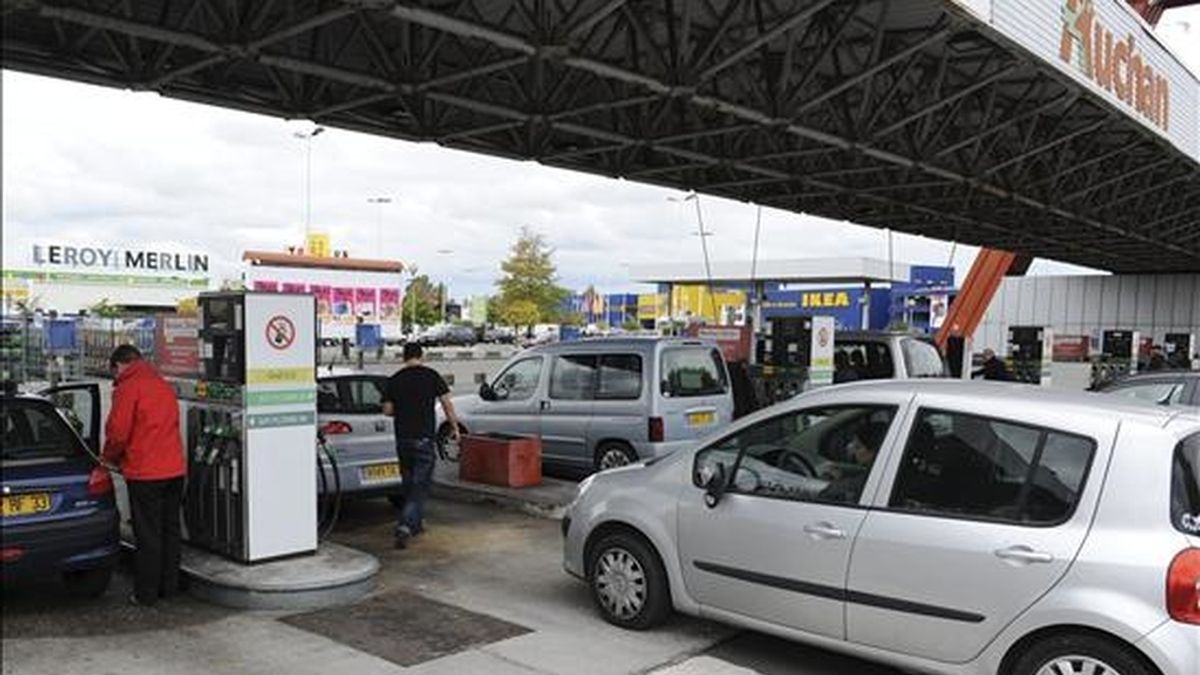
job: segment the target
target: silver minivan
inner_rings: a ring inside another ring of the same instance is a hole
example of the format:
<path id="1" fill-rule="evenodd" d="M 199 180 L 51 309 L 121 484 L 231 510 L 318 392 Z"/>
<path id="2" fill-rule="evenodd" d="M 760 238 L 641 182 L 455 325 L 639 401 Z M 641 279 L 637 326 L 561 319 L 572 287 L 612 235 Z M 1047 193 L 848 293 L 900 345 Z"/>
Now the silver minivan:
<path id="1" fill-rule="evenodd" d="M 455 398 L 455 406 L 465 432 L 540 436 L 545 463 L 602 470 L 668 454 L 731 423 L 734 409 L 729 374 L 718 347 L 711 341 L 682 338 L 592 338 L 536 347 L 517 354 L 475 395 Z M 448 431 L 444 422 L 440 424 L 441 436 Z"/>
<path id="2" fill-rule="evenodd" d="M 596 474 L 585 480 L 563 520 L 565 570 L 588 581 L 599 612 L 614 625 L 643 630 L 664 620 L 673 609 L 892 664 L 905 670 L 950 675 L 1195 675 L 1200 672 L 1200 416 L 1103 395 L 1056 391 L 1034 386 L 930 379 L 862 383 L 818 389 L 740 420 L 720 435 L 659 460 Z"/>

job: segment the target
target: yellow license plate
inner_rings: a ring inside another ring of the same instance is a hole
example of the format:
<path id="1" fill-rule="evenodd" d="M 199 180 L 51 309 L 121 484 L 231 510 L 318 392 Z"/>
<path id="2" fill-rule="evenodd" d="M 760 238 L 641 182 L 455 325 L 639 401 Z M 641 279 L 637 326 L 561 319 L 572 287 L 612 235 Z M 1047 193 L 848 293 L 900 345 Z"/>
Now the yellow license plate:
<path id="1" fill-rule="evenodd" d="M 399 479 L 401 475 L 400 468 L 398 463 L 388 463 L 368 466 L 360 468 L 360 475 L 363 482 L 369 482 L 386 481 Z"/>
<path id="2" fill-rule="evenodd" d="M 8 495 L 3 497 L 0 503 L 0 516 L 6 517 L 28 515 L 46 512 L 51 509 L 51 495 L 47 493 L 27 493 L 29 494 Z"/>
<path id="3" fill-rule="evenodd" d="M 716 420 L 716 412 L 696 412 L 694 413 L 688 413 L 687 420 L 690 426 L 706 426 L 715 424 Z"/>

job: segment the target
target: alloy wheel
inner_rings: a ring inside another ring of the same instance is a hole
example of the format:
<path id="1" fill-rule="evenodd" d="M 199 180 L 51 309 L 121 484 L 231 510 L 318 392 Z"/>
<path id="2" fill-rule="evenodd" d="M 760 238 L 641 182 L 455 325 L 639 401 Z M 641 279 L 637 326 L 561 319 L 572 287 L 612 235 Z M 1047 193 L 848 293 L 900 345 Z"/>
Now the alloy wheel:
<path id="1" fill-rule="evenodd" d="M 601 456 L 599 467 L 601 470 L 605 470 L 629 465 L 632 462 L 629 456 L 622 448 L 613 447 L 605 451 Z"/>
<path id="2" fill-rule="evenodd" d="M 646 576 L 641 564 L 632 554 L 622 548 L 613 548 L 605 551 L 598 561 L 594 577 L 594 584 L 597 595 L 605 610 L 611 615 L 620 619 L 629 619 L 638 615 L 645 605 L 647 592 Z"/>
<path id="3" fill-rule="evenodd" d="M 1038 669 L 1037 675 L 1121 675 L 1119 671 L 1105 662 L 1089 656 L 1069 655 L 1054 658 Z"/>

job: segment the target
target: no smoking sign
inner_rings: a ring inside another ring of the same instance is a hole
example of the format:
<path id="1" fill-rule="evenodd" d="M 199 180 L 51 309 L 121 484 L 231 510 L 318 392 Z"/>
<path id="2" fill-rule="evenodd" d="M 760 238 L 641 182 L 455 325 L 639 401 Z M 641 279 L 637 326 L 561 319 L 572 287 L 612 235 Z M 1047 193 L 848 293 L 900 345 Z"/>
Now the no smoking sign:
<path id="1" fill-rule="evenodd" d="M 294 323 L 288 317 L 281 315 L 277 315 L 270 318 L 266 324 L 265 336 L 269 345 L 276 350 L 287 350 L 293 343 L 296 336 L 296 331 Z"/>

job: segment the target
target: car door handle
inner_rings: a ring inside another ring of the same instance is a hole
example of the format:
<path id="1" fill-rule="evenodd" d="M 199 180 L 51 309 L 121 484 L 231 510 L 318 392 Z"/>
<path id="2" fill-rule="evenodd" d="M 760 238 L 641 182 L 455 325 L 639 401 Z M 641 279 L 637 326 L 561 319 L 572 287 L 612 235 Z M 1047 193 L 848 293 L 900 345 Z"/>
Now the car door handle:
<path id="1" fill-rule="evenodd" d="M 1035 550 L 1028 546 L 1019 545 L 1003 549 L 996 550 L 995 555 L 1004 560 L 1016 563 L 1028 564 L 1037 563 L 1050 563 L 1054 561 L 1054 556 L 1049 553 Z"/>
<path id="2" fill-rule="evenodd" d="M 821 522 L 808 525 L 803 528 L 805 533 L 817 540 L 835 540 L 845 539 L 846 535 L 845 531 L 827 522 Z"/>
<path id="3" fill-rule="evenodd" d="M 545 411 L 551 409 L 551 403 L 548 401 L 541 401 L 539 405 L 541 411 Z"/>

